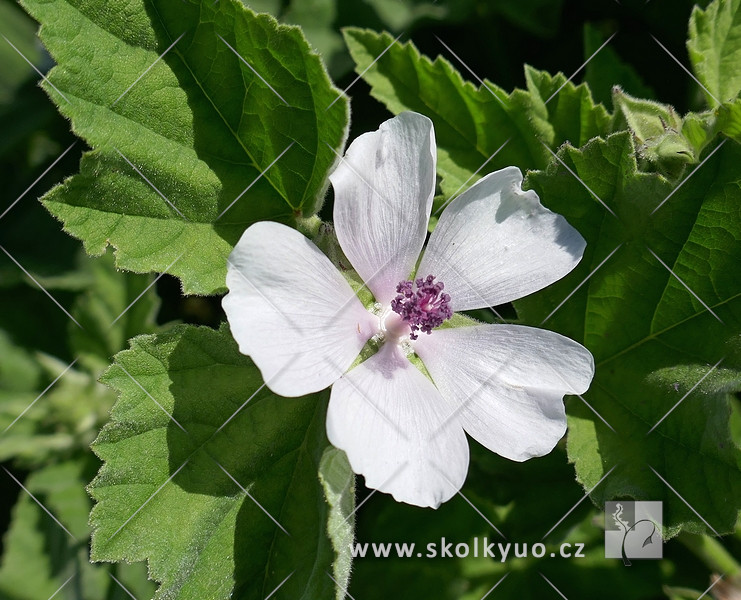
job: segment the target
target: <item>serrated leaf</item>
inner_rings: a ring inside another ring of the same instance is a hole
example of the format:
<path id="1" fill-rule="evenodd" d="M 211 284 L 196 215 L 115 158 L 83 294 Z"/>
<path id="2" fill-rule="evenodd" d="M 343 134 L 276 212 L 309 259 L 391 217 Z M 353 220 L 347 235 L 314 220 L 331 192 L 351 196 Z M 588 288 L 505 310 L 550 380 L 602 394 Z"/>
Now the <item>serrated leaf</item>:
<path id="1" fill-rule="evenodd" d="M 229 331 L 180 326 L 165 334 L 134 338 L 131 349 L 120 354 L 102 380 L 121 394 L 108 423 L 93 446 L 105 464 L 89 489 L 97 503 L 90 516 L 94 529 L 91 558 L 100 561 L 149 561 L 150 575 L 161 584 L 156 598 L 263 599 L 281 584 L 279 597 L 319 600 L 341 597 L 328 574 L 337 558 L 328 522 L 352 505 L 344 490 L 352 484 L 338 480 L 350 476 L 349 469 L 323 471 L 324 484 L 334 490 L 328 507 L 318 473 L 327 444 L 325 432 L 326 394 L 295 398 L 278 398 L 265 388 L 256 367 L 238 351 Z"/>
<path id="2" fill-rule="evenodd" d="M 696 5 L 690 18 L 689 31 L 689 38 L 687 45 L 694 72 L 706 89 L 705 93 L 708 103 L 713 107 L 734 99 L 741 91 L 741 0 L 713 0 L 705 10 Z"/>
<path id="3" fill-rule="evenodd" d="M 5 600 L 34 600 L 53 597 L 62 600 L 126 600 L 131 597 L 110 577 L 111 572 L 132 593 L 139 598 L 151 597 L 153 586 L 148 580 L 143 565 L 91 565 L 88 559 L 87 539 L 88 535 L 87 516 L 91 502 L 84 490 L 85 482 L 95 467 L 92 455 L 78 455 L 75 459 L 40 468 L 28 477 L 23 485 L 55 518 L 47 513 L 23 490 L 13 510 L 11 525 L 4 539 L 5 550 L 0 565 L 0 599 Z"/>
<path id="4" fill-rule="evenodd" d="M 568 449 L 579 479 L 598 505 L 616 496 L 663 501 L 666 533 L 673 536 L 681 529 L 698 532 L 708 530 L 703 519 L 719 532 L 732 531 L 741 507 L 741 453 L 729 433 L 729 392 L 741 388 L 741 282 L 735 274 L 741 255 L 741 185 L 738 174 L 741 148 L 727 141 L 701 168 L 675 188 L 659 174 L 638 173 L 631 133 L 623 132 L 592 142 L 580 150 L 565 146 L 559 156 L 580 180 L 559 163 L 529 176 L 528 182 L 549 208 L 564 215 L 588 241 L 584 259 L 573 273 L 547 289 L 515 304 L 524 321 L 556 330 L 583 342 L 594 354 L 598 369 L 585 400 L 613 428 L 614 432 L 581 401 L 570 403 Z M 699 517 L 662 481 L 657 472 L 703 517 Z M 587 186 L 613 212 L 614 216 L 587 190 Z M 611 474 L 594 490 L 594 486 L 613 467 Z"/>
<path id="5" fill-rule="evenodd" d="M 257 15 L 235 0 L 206 3 L 190 0 L 136 0 L 114 6 L 102 0 L 83 2 L 28 0 L 23 5 L 42 25 L 40 36 L 59 66 L 50 71 L 46 88 L 64 115 L 71 119 L 74 131 L 95 149 L 82 157 L 81 172 L 44 196 L 45 206 L 64 223 L 66 231 L 82 240 L 89 254 L 100 255 L 109 244 L 116 248 L 117 266 L 138 272 L 167 271 L 181 278 L 186 293 L 212 294 L 223 290 L 227 255 L 248 224 L 266 219 L 288 222 L 319 209 L 327 187 L 327 175 L 345 138 L 348 115 L 346 102 L 333 87 L 318 56 L 313 53 L 298 28 L 280 25 L 269 15 Z"/>
<path id="6" fill-rule="evenodd" d="M 437 171 L 443 178 L 441 185 L 445 196 L 449 198 L 475 182 L 477 178 L 505 166 L 516 165 L 523 169 L 544 168 L 550 158 L 549 148 L 555 148 L 567 138 L 577 144 L 603 132 L 609 120 L 603 107 L 595 107 L 585 86 L 574 86 L 561 74 L 554 76 L 530 68 L 526 70 L 529 91 L 517 89 L 509 93 L 485 79 L 479 87 L 465 80 L 447 60 L 439 56 L 433 61 L 422 55 L 412 43 L 393 43 L 393 37 L 387 33 L 380 34 L 367 30 L 349 28 L 344 30 L 345 39 L 358 71 L 371 87 L 371 94 L 395 114 L 409 109 L 425 114 L 434 121 L 438 153 Z"/>

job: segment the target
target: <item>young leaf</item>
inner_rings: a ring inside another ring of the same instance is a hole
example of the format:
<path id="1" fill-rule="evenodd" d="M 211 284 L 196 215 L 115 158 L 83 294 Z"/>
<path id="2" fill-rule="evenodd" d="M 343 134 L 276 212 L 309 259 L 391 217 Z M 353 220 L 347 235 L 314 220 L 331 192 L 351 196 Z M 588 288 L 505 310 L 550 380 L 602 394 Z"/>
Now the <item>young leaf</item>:
<path id="1" fill-rule="evenodd" d="M 138 334 L 152 332 L 155 328 L 155 316 L 160 303 L 153 286 L 154 276 L 115 271 L 113 253 L 108 253 L 98 259 L 86 259 L 86 270 L 90 275 L 91 287 L 75 301 L 71 313 L 82 327 L 70 322 L 69 335 L 72 352 L 92 372 L 98 374 L 108 366 L 113 355 L 126 347 L 127 340 Z"/>
<path id="2" fill-rule="evenodd" d="M 25 480 L 24 486 L 54 517 L 46 513 L 25 490 L 21 492 L 13 511 L 11 525 L 4 539 L 5 548 L 0 566 L 0 597 L 4 600 L 34 600 L 53 597 L 62 600 L 126 600 L 130 597 L 110 575 L 114 575 L 137 598 L 150 598 L 154 591 L 142 565 L 93 565 L 89 562 L 87 543 L 88 534 L 87 517 L 91 502 L 84 490 L 85 482 L 94 468 L 94 458 L 89 451 L 72 459 L 38 469 Z M 2 473 L 12 485 L 16 485 L 6 474 Z"/>
<path id="3" fill-rule="evenodd" d="M 690 20 L 687 47 L 695 74 L 705 87 L 705 91 L 708 103 L 713 107 L 736 98 L 741 90 L 741 0 L 713 0 L 705 10 L 695 5 Z"/>
<path id="4" fill-rule="evenodd" d="M 519 315 L 528 323 L 542 325 L 584 342 L 596 357 L 596 376 L 584 400 L 570 399 L 568 449 L 579 479 L 597 504 L 616 497 L 663 501 L 666 531 L 671 536 L 681 530 L 731 532 L 741 510 L 741 453 L 729 433 L 729 392 L 741 389 L 741 350 L 738 333 L 741 328 L 741 281 L 736 275 L 736 266 L 741 259 L 741 212 L 741 187 L 737 178 L 741 147 L 728 141 L 696 172 L 676 188 L 660 175 L 637 172 L 632 134 L 623 132 L 590 143 L 580 150 L 565 146 L 558 155 L 576 177 L 559 163 L 529 176 L 528 182 L 549 208 L 564 215 L 588 241 L 584 259 L 574 272 L 548 289 L 516 303 Z"/>
<path id="5" fill-rule="evenodd" d="M 103 0 L 84 2 L 26 0 L 23 5 L 42 25 L 39 35 L 58 64 L 49 74 L 45 87 L 64 115 L 71 119 L 74 131 L 95 149 L 82 159 L 81 172 L 44 196 L 44 203 L 72 235 L 82 240 L 89 254 L 100 255 L 109 244 L 116 248 L 117 266 L 139 272 L 166 271 L 181 277 L 185 293 L 212 294 L 224 289 L 227 254 L 246 227 L 254 221 L 270 219 L 288 222 L 317 211 L 326 192 L 328 174 L 345 139 L 348 116 L 347 102 L 332 85 L 317 54 L 312 52 L 299 28 L 280 25 L 271 16 L 255 14 L 236 0 L 203 3 L 193 0 L 137 0 L 114 7 Z"/>
<path id="6" fill-rule="evenodd" d="M 555 148 L 567 139 L 579 145 L 594 136 L 608 133 L 609 118 L 603 107 L 595 106 L 585 86 L 573 86 L 561 73 L 554 77 L 530 68 L 526 69 L 528 91 L 516 89 L 511 94 L 485 79 L 478 87 L 462 78 L 459 72 L 444 58 L 438 57 L 433 61 L 422 55 L 412 43 L 394 43 L 389 33 L 380 34 L 367 30 L 349 28 L 344 31 L 345 39 L 358 71 L 371 87 L 371 94 L 395 114 L 409 109 L 425 114 L 434 121 L 438 153 L 438 173 L 443 177 L 442 188 L 446 198 L 458 194 L 479 177 L 508 165 L 516 165 L 523 169 L 545 168 L 551 156 L 548 148 Z"/>
<path id="7" fill-rule="evenodd" d="M 93 449 L 105 463 L 89 489 L 97 504 L 90 515 L 93 528 L 92 559 L 99 561 L 149 561 L 150 576 L 161 583 L 157 598 L 200 599 L 239 598 L 261 600 L 280 586 L 280 597 L 324 600 L 342 596 L 328 574 L 332 573 L 342 587 L 347 585 L 349 557 L 345 524 L 352 505 L 348 492 L 352 477 L 349 468 L 324 454 L 328 446 L 325 433 L 326 396 L 316 395 L 298 398 L 277 398 L 263 385 L 258 369 L 240 352 L 228 331 L 180 326 L 165 334 L 134 338 L 131 349 L 118 354 L 116 362 L 102 378 L 121 394 L 112 412 L 112 420 L 102 431 Z"/>

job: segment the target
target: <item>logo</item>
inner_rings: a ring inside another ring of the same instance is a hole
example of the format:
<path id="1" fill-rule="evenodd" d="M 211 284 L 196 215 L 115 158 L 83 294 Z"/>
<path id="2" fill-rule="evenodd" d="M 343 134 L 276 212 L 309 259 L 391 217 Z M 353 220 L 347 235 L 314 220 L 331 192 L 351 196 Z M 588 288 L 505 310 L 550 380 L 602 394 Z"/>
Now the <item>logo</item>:
<path id="1" fill-rule="evenodd" d="M 660 533 L 663 513 L 661 501 L 608 501 L 605 505 L 605 558 L 621 558 L 625 566 L 631 566 L 631 559 L 660 559 L 663 555 L 663 544 Z"/>

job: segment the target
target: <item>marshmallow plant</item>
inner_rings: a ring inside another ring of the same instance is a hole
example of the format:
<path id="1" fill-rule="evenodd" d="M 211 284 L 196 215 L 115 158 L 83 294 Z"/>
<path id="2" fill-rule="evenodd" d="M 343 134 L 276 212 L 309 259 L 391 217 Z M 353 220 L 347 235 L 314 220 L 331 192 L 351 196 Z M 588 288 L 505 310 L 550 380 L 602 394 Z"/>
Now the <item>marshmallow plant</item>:
<path id="1" fill-rule="evenodd" d="M 521 190 L 522 174 L 515 166 L 489 174 L 447 205 L 425 247 L 435 186 L 436 148 L 432 121 L 417 113 L 405 112 L 356 139 L 330 178 L 335 192 L 334 219 L 339 244 L 373 298 L 365 307 L 338 269 L 300 232 L 278 223 L 260 222 L 247 229 L 230 256 L 224 309 L 241 351 L 253 358 L 269 388 L 282 396 L 302 396 L 332 385 L 327 417 L 327 435 L 333 444 L 346 452 L 354 472 L 364 475 L 367 486 L 392 494 L 399 501 L 434 507 L 456 495 L 465 481 L 470 456 L 465 431 L 488 449 L 517 462 L 549 453 L 567 429 L 562 395 L 585 393 L 595 372 L 592 356 L 583 346 L 554 332 L 517 325 L 464 323 L 463 327 L 445 326 L 455 312 L 494 306 L 512 301 L 543 288 L 569 273 L 581 260 L 586 242 L 564 218 L 544 208 L 535 192 Z M 377 351 L 357 365 L 355 360 L 369 342 Z M 421 358 L 423 370 L 409 360 L 415 356 Z"/>

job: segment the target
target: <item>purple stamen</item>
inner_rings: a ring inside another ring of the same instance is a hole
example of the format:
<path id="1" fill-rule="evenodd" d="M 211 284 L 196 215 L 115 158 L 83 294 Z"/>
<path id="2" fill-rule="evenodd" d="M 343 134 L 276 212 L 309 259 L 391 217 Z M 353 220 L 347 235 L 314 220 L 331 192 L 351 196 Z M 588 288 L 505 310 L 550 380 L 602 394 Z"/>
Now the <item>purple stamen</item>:
<path id="1" fill-rule="evenodd" d="M 444 286 L 443 282 L 434 283 L 435 277 L 429 274 L 426 278 L 419 278 L 414 281 L 410 280 L 400 282 L 396 289 L 398 294 L 395 299 L 391 301 L 391 309 L 400 315 L 403 321 L 409 324 L 411 329 L 410 338 L 415 341 L 418 337 L 417 330 L 430 334 L 433 328 L 440 326 L 446 319 L 450 319 L 453 313 L 449 305 L 451 297 L 443 292 Z"/>

